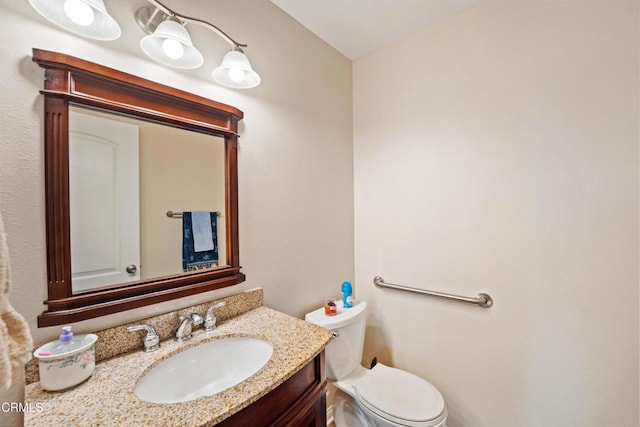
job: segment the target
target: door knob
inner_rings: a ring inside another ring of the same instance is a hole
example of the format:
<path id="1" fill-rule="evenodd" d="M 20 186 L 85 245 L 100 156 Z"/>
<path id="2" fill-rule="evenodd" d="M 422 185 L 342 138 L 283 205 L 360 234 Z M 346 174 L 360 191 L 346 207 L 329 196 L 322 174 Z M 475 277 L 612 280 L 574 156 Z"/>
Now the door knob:
<path id="1" fill-rule="evenodd" d="M 137 266 L 133 264 L 131 264 L 126 267 L 126 272 L 130 274 L 133 274 L 137 272 Z"/>

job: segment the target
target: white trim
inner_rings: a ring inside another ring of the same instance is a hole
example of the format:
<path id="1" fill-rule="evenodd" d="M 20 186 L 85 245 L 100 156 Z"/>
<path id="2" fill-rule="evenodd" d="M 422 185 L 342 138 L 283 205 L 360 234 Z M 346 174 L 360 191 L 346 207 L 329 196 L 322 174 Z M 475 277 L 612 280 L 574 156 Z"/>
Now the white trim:
<path id="1" fill-rule="evenodd" d="M 333 411 L 333 407 L 331 404 L 327 409 L 327 426 L 331 425 L 331 422 L 332 424 L 334 420 Z"/>

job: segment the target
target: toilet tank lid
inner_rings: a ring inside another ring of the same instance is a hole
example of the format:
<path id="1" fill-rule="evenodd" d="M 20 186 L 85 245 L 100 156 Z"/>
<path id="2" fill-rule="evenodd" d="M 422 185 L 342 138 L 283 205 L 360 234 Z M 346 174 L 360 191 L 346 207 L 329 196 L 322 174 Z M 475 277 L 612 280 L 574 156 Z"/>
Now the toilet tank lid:
<path id="1" fill-rule="evenodd" d="M 326 315 L 323 307 L 306 314 L 305 319 L 308 322 L 329 329 L 337 329 L 352 323 L 365 314 L 366 306 L 366 302 L 362 301 L 355 301 L 352 308 L 344 308 L 341 301 L 337 301 L 337 314 L 332 316 Z"/>

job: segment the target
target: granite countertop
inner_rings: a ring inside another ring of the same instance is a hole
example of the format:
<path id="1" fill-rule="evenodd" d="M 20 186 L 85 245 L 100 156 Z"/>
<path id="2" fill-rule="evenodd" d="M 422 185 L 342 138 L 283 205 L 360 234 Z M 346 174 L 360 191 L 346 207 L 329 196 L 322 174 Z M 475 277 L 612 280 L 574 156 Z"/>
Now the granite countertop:
<path id="1" fill-rule="evenodd" d="M 202 426 L 217 423 L 248 406 L 280 385 L 313 359 L 327 344 L 331 337 L 330 331 L 266 307 L 259 307 L 218 325 L 217 329 L 209 333 L 196 329 L 191 340 L 180 343 L 171 340 L 163 341 L 160 349 L 150 353 L 139 351 L 113 358 L 97 364 L 93 375 L 85 382 L 74 388 L 59 392 L 49 392 L 41 388 L 39 382 L 28 385 L 25 390 L 25 402 L 38 409 L 25 413 L 25 425 L 29 427 L 42 426 L 82 426 L 117 425 L 126 426 L 162 424 L 168 426 Z M 245 381 L 220 393 L 193 401 L 173 404 L 155 404 L 139 400 L 134 393 L 134 387 L 138 379 L 158 363 L 174 354 L 215 339 L 238 336 L 249 336 L 266 340 L 273 345 L 273 356 L 262 369 Z"/>

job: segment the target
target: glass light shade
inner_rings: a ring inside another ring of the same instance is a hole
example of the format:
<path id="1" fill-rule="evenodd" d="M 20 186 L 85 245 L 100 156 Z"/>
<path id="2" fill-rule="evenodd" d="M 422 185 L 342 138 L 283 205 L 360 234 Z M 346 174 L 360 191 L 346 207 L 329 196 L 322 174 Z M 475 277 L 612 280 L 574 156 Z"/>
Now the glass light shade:
<path id="1" fill-rule="evenodd" d="M 141 40 L 140 45 L 144 53 L 156 61 L 172 67 L 184 69 L 192 69 L 201 66 L 204 60 L 202 54 L 194 47 L 188 32 L 178 21 L 169 19 L 161 22 L 153 33 L 146 36 Z"/>
<path id="2" fill-rule="evenodd" d="M 235 48 L 224 56 L 223 60 L 220 66 L 213 70 L 212 76 L 215 81 L 225 86 L 240 89 L 246 89 L 255 87 L 259 85 L 261 81 L 260 77 L 252 68 L 246 55 L 239 48 Z"/>
<path id="3" fill-rule="evenodd" d="M 90 15 L 84 15 L 87 20 L 79 19 L 84 14 L 69 16 L 65 10 L 65 0 L 29 0 L 29 2 L 38 13 L 51 22 L 61 27 L 66 30 L 81 36 L 97 40 L 110 41 L 119 38 L 121 34 L 121 30 L 118 24 L 108 13 L 105 7 L 103 0 L 75 0 L 77 4 L 87 11 L 87 6 L 93 14 L 93 20 L 90 19 Z M 67 11 L 72 11 L 75 6 L 71 3 L 67 3 Z"/>

